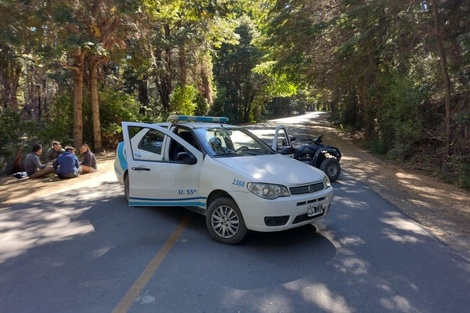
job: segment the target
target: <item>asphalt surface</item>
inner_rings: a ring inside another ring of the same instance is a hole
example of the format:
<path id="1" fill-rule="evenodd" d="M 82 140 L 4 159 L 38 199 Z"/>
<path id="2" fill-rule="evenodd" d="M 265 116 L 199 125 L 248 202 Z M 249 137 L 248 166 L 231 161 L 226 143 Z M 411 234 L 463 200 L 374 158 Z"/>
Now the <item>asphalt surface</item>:
<path id="1" fill-rule="evenodd" d="M 340 180 L 334 183 L 335 197 L 329 216 L 315 224 L 281 233 L 252 233 L 241 245 L 231 246 L 215 243 L 207 234 L 204 217 L 180 208 L 131 208 L 125 203 L 122 188 L 111 174 L 105 175 L 91 186 L 81 186 L 23 204 L 17 204 L 0 211 L 0 313 L 101 312 L 333 312 L 347 313 L 360 312 L 467 312 L 470 305 L 470 264 L 423 227 L 406 216 L 396 207 L 344 170 Z"/>

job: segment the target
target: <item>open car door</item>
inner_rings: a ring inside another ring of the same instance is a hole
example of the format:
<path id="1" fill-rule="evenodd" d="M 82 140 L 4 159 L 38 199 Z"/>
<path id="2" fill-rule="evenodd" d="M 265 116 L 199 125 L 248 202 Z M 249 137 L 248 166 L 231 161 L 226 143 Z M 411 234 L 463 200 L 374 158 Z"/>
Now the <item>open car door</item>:
<path id="1" fill-rule="evenodd" d="M 122 124 L 126 159 L 128 167 L 125 185 L 129 205 L 134 206 L 192 206 L 205 207 L 205 199 L 199 196 L 199 184 L 200 172 L 203 165 L 203 153 L 183 139 L 166 128 L 154 124 L 123 122 Z M 173 158 L 169 147 L 177 146 L 171 142 L 175 141 L 179 146 L 183 147 L 185 152 L 178 153 L 178 158 Z"/>

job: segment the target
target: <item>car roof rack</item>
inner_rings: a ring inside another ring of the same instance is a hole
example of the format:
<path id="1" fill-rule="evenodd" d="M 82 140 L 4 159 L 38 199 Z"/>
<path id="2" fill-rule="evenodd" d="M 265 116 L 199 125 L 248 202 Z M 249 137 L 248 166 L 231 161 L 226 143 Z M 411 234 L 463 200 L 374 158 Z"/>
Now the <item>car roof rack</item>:
<path id="1" fill-rule="evenodd" d="M 168 118 L 169 121 L 173 123 L 182 122 L 196 122 L 217 123 L 227 123 L 229 118 L 225 117 L 203 116 L 197 116 L 177 115 L 170 115 Z"/>

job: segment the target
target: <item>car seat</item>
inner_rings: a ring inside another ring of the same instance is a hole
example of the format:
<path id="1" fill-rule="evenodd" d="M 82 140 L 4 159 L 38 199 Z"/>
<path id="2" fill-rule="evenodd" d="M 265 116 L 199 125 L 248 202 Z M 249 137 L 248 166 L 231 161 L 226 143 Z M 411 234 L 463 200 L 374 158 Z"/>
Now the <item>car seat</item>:
<path id="1" fill-rule="evenodd" d="M 194 139 L 191 133 L 186 131 L 178 134 L 180 137 L 192 145 L 195 146 L 194 141 Z M 178 153 L 182 152 L 186 152 L 186 150 L 183 146 L 178 143 L 174 142 L 176 143 L 176 147 L 173 149 L 172 158 L 173 161 L 176 161 Z"/>

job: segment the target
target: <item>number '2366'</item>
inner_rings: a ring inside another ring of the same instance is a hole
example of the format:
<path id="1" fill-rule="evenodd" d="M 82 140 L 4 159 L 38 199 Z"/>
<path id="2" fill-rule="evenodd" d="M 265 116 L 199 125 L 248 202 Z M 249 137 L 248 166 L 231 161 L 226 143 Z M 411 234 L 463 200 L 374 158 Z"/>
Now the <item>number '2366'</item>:
<path id="1" fill-rule="evenodd" d="M 245 186 L 245 182 L 244 181 L 236 180 L 238 179 L 233 179 L 233 180 L 232 184 L 238 186 L 243 187 Z"/>

